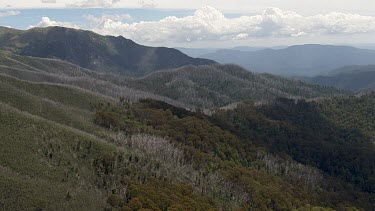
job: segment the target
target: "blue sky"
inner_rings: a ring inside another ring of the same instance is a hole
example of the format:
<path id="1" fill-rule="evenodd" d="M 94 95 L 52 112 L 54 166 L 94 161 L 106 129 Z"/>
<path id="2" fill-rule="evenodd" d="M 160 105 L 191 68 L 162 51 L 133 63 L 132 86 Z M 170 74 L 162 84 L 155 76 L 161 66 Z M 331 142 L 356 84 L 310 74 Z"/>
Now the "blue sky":
<path id="1" fill-rule="evenodd" d="M 31 25 L 34 25 L 40 21 L 42 17 L 48 17 L 52 20 L 56 20 L 64 22 L 70 22 L 75 24 L 82 25 L 86 24 L 88 22 L 82 17 L 89 15 L 99 16 L 102 14 L 129 14 L 132 18 L 127 20 L 128 23 L 132 23 L 142 21 L 152 21 L 159 20 L 166 17 L 171 16 L 183 17 L 184 16 L 191 15 L 195 12 L 192 10 L 167 10 L 145 9 L 134 9 L 112 8 L 108 9 L 98 8 L 93 8 L 83 9 L 77 8 L 79 9 L 27 9 L 17 10 L 20 11 L 20 15 L 9 16 L 0 18 L 0 26 L 9 26 L 13 28 L 21 29 L 25 29 Z M 239 14 L 234 14 L 234 16 Z"/>
<path id="2" fill-rule="evenodd" d="M 0 0 L 0 25 L 21 29 L 34 27 L 62 26 L 90 30 L 105 35 L 123 36 L 134 40 L 138 43 L 155 46 L 184 47 L 230 47 L 242 45 L 257 46 L 289 45 L 310 43 L 354 45 L 364 43 L 373 43 L 375 39 L 375 1 L 371 0 L 313 0 L 265 0 L 261 1 L 249 0 L 199 0 L 184 1 L 176 0 L 67 0 Z"/>

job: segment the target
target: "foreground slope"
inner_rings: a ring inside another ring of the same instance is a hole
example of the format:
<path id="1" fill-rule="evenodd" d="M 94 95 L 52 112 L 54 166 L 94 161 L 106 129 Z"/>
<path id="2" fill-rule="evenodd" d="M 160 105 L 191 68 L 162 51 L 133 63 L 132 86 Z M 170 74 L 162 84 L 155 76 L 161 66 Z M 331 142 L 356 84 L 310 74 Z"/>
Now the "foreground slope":
<path id="1" fill-rule="evenodd" d="M 283 49 L 268 49 L 250 52 L 234 50 L 223 50 L 200 56 L 203 58 L 212 59 L 221 63 L 232 63 L 240 65 L 252 71 L 259 72 L 265 72 L 279 75 L 300 76 L 314 76 L 331 70 L 337 68 L 349 65 L 364 65 L 375 64 L 375 51 L 344 46 L 311 45 L 302 45 L 300 46 L 293 46 Z"/>
<path id="2" fill-rule="evenodd" d="M 273 128 L 274 124 L 278 124 L 281 131 L 292 127 L 285 125 L 289 120 L 274 121 L 274 117 L 264 117 L 257 108 L 251 108 L 257 114 L 254 123 L 260 126 L 251 136 L 247 134 L 250 130 L 239 133 L 230 127 L 222 125 L 222 120 L 231 125 L 224 112 L 210 117 L 178 108 L 159 101 L 145 100 L 129 104 L 125 101 L 117 102 L 86 91 L 65 85 L 29 82 L 6 76 L 0 74 L 0 117 L 2 138 L 0 142 L 0 188 L 1 210 L 24 210 L 35 209 L 58 210 L 90 210 L 113 209 L 133 210 L 144 209 L 200 210 L 297 209 L 369 209 L 374 199 L 369 194 L 349 185 L 337 174 L 330 174 L 308 164 L 314 164 L 306 161 L 304 166 L 281 152 L 269 148 L 262 136 L 267 136 L 269 141 L 275 141 L 273 130 L 263 133 L 261 129 Z M 296 130 L 283 135 L 298 134 L 306 139 L 307 132 Z M 252 118 L 249 113 L 240 111 L 241 117 Z M 292 112 L 283 110 L 282 116 L 295 114 Z M 363 171 L 367 166 L 358 170 L 362 175 L 371 174 Z M 250 126 L 237 121 L 243 127 Z"/>
<path id="3" fill-rule="evenodd" d="M 373 193 L 372 152 L 365 137 L 361 135 L 365 130 L 359 132 L 343 129 L 345 136 L 333 133 L 329 136 L 331 125 L 324 130 L 313 128 L 316 118 L 303 118 L 306 122 L 300 125 L 298 110 L 306 108 L 303 104 L 294 105 L 298 108 L 285 109 L 279 112 L 280 107 L 267 107 L 240 106 L 237 110 L 222 111 L 210 117 L 150 99 L 129 103 L 125 100 L 119 101 L 67 85 L 25 81 L 0 74 L 0 117 L 2 137 L 0 141 L 0 209 L 5 210 L 26 210 L 33 209 L 56 210 L 93 210 L 112 209 L 135 210 L 143 209 L 162 210 L 232 210 L 339 209 L 352 209 L 369 210 L 374 202 Z M 309 145 L 311 141 L 323 144 L 322 152 L 333 157 L 334 163 L 325 163 L 315 156 L 315 148 Z M 299 141 L 301 148 L 286 147 L 288 140 Z M 345 118 L 346 112 L 334 110 L 336 114 L 325 114 Z M 331 155 L 329 146 L 333 146 L 341 152 Z M 343 155 L 358 156 L 358 160 L 344 159 Z M 316 140 L 311 136 L 312 132 L 320 135 Z M 317 117 L 316 113 L 309 113 L 308 117 Z M 340 146 L 347 140 L 348 147 Z M 330 165 L 335 171 L 324 168 Z M 281 116 L 274 116 L 274 111 Z M 250 122 L 242 121 L 244 117 Z M 352 101 L 356 104 L 363 101 Z M 243 127 L 247 130 L 237 130 Z"/>
<path id="4" fill-rule="evenodd" d="M 24 31 L 15 30 L 3 27 L 0 27 L 0 48 L 18 54 L 46 58 L 56 58 L 67 61 L 85 68 L 103 72 L 109 72 L 134 75 L 142 75 L 157 70 L 169 68 L 174 68 L 186 65 L 195 65 L 212 64 L 216 62 L 206 59 L 196 59 L 188 56 L 175 49 L 167 48 L 156 48 L 139 45 L 132 41 L 123 37 L 102 36 L 92 32 L 60 27 L 35 28 Z"/>
<path id="5" fill-rule="evenodd" d="M 40 83 L 32 83 L 5 76 L 0 75 L 0 117 L 2 137 L 0 143 L 0 210 L 101 210 L 119 206 L 125 209 L 139 209 L 139 198 L 152 198 L 156 191 L 165 198 L 148 206 L 154 209 L 165 207 L 191 209 L 205 209 L 214 208 L 214 203 L 206 198 L 199 197 L 189 189 L 188 185 L 177 183 L 167 182 L 154 177 L 147 184 L 143 184 L 141 175 L 152 174 L 147 170 L 149 165 L 156 165 L 160 158 L 149 158 L 135 147 L 126 149 L 113 144 L 109 140 L 114 134 L 105 129 L 94 124 L 93 106 L 113 102 L 107 99 L 86 91 L 80 90 L 73 87 Z M 120 188 L 117 193 L 128 198 L 124 201 L 111 194 L 116 186 Z M 149 191 L 149 196 L 139 194 L 139 191 Z M 159 169 L 165 169 L 164 164 L 159 164 Z M 140 137 L 140 141 L 146 138 Z"/>

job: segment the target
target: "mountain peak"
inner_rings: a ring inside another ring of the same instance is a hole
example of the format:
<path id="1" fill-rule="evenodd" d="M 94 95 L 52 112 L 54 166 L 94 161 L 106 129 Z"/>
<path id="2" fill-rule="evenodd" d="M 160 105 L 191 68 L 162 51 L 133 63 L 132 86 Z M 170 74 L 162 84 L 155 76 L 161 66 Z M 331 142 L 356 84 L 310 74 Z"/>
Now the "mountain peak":
<path id="1" fill-rule="evenodd" d="M 11 30 L 6 31 L 7 36 L 0 36 L 0 47 L 14 53 L 23 55 L 46 58 L 56 58 L 67 61 L 82 67 L 102 72 L 108 72 L 132 75 L 143 75 L 156 70 L 174 68 L 190 64 L 197 65 L 214 64 L 214 61 L 206 59 L 196 59 L 188 56 L 175 49 L 143 46 L 121 36 L 117 37 L 111 36 L 103 36 L 90 31 L 55 26 L 44 28 L 33 28 L 25 31 Z"/>

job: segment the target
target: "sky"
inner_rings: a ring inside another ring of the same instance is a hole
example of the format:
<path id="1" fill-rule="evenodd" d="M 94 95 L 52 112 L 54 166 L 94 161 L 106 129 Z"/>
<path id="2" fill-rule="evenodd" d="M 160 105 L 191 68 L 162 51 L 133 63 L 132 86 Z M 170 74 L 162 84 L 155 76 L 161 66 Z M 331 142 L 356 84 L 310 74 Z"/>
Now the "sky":
<path id="1" fill-rule="evenodd" d="M 375 0 L 216 0 L 92 0 L 0 0 L 0 25 L 20 29 L 27 29 L 35 27 L 61 26 L 89 30 L 104 35 L 123 36 L 144 45 L 176 47 L 209 48 L 244 46 L 274 46 L 304 44 L 308 43 L 357 45 L 362 44 L 373 44 L 375 39 Z"/>

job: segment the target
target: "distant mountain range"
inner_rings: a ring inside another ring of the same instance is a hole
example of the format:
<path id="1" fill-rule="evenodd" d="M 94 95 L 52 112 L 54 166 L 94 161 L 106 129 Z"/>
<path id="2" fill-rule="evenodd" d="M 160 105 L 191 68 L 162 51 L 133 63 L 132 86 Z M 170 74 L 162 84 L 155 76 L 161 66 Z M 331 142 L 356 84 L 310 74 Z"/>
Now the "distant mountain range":
<path id="1" fill-rule="evenodd" d="M 315 76 L 336 68 L 338 68 L 349 65 L 366 65 L 375 64 L 375 51 L 345 46 L 335 46 L 310 44 L 308 45 L 301 45 L 278 49 L 266 49 L 254 51 L 244 51 L 229 49 L 224 49 L 211 53 L 206 54 L 199 56 L 202 58 L 211 59 L 223 64 L 228 63 L 232 63 L 240 65 L 249 70 L 257 72 L 265 72 L 279 75 L 296 76 Z"/>
<path id="2" fill-rule="evenodd" d="M 25 31 L 11 29 L 4 27 L 0 27 L 0 48 L 9 52 L 23 55 L 46 58 L 55 58 L 67 61 L 85 68 L 102 72 L 108 72 L 132 75 L 143 75 L 156 70 L 179 67 L 186 65 L 201 65 L 214 64 L 215 62 L 211 60 L 193 58 L 186 55 L 175 49 L 160 47 L 158 48 L 143 46 L 123 37 L 103 36 L 87 31 L 59 27 L 35 28 Z"/>
<path id="3" fill-rule="evenodd" d="M 332 86 L 337 88 L 349 90 L 353 91 L 357 91 L 375 90 L 375 65 L 365 65 L 363 66 L 348 66 L 333 70 L 322 76 L 310 77 L 306 77 L 302 78 L 304 81 L 315 84 L 323 86 Z"/>
<path id="4" fill-rule="evenodd" d="M 221 50 L 227 50 L 246 51 L 244 52 L 251 51 L 255 51 L 267 49 L 281 49 L 289 47 L 287 46 L 282 46 L 264 47 L 260 47 L 242 46 L 238 46 L 231 48 L 227 49 L 223 48 L 183 48 L 181 47 L 175 48 L 187 55 L 195 58 L 199 58 L 205 55 L 205 54 L 209 54 L 214 53 Z"/>

